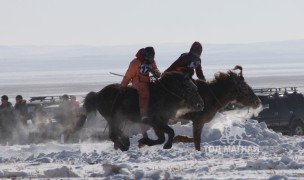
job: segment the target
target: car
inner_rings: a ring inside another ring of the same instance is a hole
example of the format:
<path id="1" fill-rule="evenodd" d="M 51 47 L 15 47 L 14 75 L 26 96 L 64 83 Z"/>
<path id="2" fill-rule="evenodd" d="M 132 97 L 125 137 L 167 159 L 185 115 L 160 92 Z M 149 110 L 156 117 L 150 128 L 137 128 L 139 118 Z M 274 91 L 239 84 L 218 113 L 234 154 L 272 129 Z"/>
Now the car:
<path id="1" fill-rule="evenodd" d="M 263 109 L 258 115 L 258 116 L 254 118 L 260 122 L 264 122 L 267 124 L 268 128 L 272 129 L 277 132 L 280 132 L 285 135 L 304 135 L 304 98 L 302 93 L 298 92 L 296 87 L 284 87 L 282 88 L 266 88 L 254 89 L 255 94 L 259 97 L 262 103 Z"/>
<path id="2" fill-rule="evenodd" d="M 33 121 L 36 117 L 47 116 L 48 118 L 52 118 L 56 112 L 58 108 L 57 108 L 60 103 L 61 101 L 62 103 L 62 96 L 38 96 L 36 97 L 31 97 L 29 101 L 29 103 L 27 103 L 28 116 L 27 119 Z"/>

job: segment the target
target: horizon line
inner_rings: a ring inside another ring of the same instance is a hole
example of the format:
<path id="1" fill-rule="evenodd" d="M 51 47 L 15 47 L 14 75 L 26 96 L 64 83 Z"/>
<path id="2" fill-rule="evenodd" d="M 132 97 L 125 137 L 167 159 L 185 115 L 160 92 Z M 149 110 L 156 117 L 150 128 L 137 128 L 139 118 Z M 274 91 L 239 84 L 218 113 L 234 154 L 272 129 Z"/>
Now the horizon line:
<path id="1" fill-rule="evenodd" d="M 174 44 L 189 44 L 194 43 L 189 41 L 190 42 L 161 42 L 155 43 L 157 42 L 145 43 L 137 43 L 123 44 L 125 43 L 119 44 L 113 44 L 105 45 L 99 44 L 101 45 L 93 44 L 0 44 L 0 47 L 73 47 L 71 46 L 79 47 L 83 46 L 84 47 L 115 47 L 134 46 L 141 46 L 144 44 L 153 44 L 157 45 Z M 251 44 L 270 43 L 279 43 L 295 41 L 304 41 L 304 38 L 300 38 L 302 39 L 292 39 L 282 40 L 266 41 L 246 42 L 225 43 L 214 43 L 199 41 L 200 42 L 204 45 L 204 44 L 213 45 L 238 45 Z"/>

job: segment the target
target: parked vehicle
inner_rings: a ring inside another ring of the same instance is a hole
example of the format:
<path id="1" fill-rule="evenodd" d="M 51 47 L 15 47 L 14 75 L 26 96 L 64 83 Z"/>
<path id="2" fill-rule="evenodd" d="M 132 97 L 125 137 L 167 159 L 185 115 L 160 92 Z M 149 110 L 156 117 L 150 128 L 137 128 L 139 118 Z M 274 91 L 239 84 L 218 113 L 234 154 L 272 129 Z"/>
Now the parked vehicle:
<path id="1" fill-rule="evenodd" d="M 29 120 L 36 121 L 34 120 L 38 118 L 36 117 L 47 116 L 48 118 L 52 118 L 56 112 L 56 105 L 58 106 L 59 104 L 62 100 L 62 96 L 40 96 L 36 97 L 31 97 L 28 103 L 27 102 L 28 115 L 27 119 Z M 55 106 L 54 107 L 54 108 L 51 107 Z"/>
<path id="2" fill-rule="evenodd" d="M 262 101 L 263 109 L 255 119 L 256 119 L 260 122 L 264 121 L 267 125 L 267 126 L 275 131 L 290 135 L 304 135 L 304 98 L 302 93 L 298 92 L 296 87 L 285 87 L 283 88 L 266 88 L 254 89 L 254 91 Z"/>
<path id="3" fill-rule="evenodd" d="M 59 139 L 62 132 L 63 131 L 62 126 L 56 118 L 58 115 L 59 109 L 59 105 L 63 100 L 62 101 L 62 96 L 41 96 L 37 97 L 31 97 L 29 101 L 29 103 L 27 103 L 28 113 L 28 126 L 29 130 L 30 142 L 41 142 L 47 140 L 57 140 Z"/>

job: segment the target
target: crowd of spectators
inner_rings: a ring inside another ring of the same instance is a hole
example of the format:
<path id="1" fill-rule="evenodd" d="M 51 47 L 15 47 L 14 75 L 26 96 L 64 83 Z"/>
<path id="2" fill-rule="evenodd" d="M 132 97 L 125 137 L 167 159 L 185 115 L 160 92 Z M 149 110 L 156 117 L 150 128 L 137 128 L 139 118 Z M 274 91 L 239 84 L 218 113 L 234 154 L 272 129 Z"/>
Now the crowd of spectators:
<path id="1" fill-rule="evenodd" d="M 30 125 L 37 124 L 41 124 L 41 119 L 47 117 L 47 113 L 43 111 L 43 107 L 36 108 L 34 113 L 30 117 L 28 110 L 28 106 L 27 101 L 23 99 L 22 95 L 17 95 L 15 98 L 15 104 L 13 105 L 9 100 L 8 95 L 1 95 L 0 116 L 0 142 L 2 145 L 10 142 L 11 144 L 19 142 L 14 142 L 14 138 L 20 129 L 26 129 Z M 78 114 L 80 106 L 78 101 L 76 100 L 76 96 L 69 96 L 65 94 L 62 96 L 61 101 L 57 104 L 59 105 L 53 118 L 64 127 L 73 127 L 76 121 L 76 118 Z"/>

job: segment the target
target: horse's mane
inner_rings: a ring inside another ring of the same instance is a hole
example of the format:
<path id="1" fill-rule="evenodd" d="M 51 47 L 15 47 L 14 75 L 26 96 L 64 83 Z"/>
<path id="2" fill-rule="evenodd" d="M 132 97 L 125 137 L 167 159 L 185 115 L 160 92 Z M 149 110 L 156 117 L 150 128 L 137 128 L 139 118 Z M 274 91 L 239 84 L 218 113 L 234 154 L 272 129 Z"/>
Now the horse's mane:
<path id="1" fill-rule="evenodd" d="M 159 79 L 162 81 L 169 81 L 173 79 L 180 79 L 184 77 L 184 74 L 180 72 L 177 72 L 173 71 L 171 72 L 167 72 L 163 73 L 161 78 Z"/>
<path id="2" fill-rule="evenodd" d="M 230 70 L 227 72 L 217 72 L 214 76 L 215 78 L 207 84 L 224 84 L 231 83 L 231 81 L 235 81 L 238 77 L 239 75 L 235 72 Z"/>
<path id="3" fill-rule="evenodd" d="M 165 72 L 162 74 L 162 78 L 171 77 L 178 76 L 182 76 L 183 74 L 183 73 L 175 71 L 170 71 L 172 72 Z"/>

